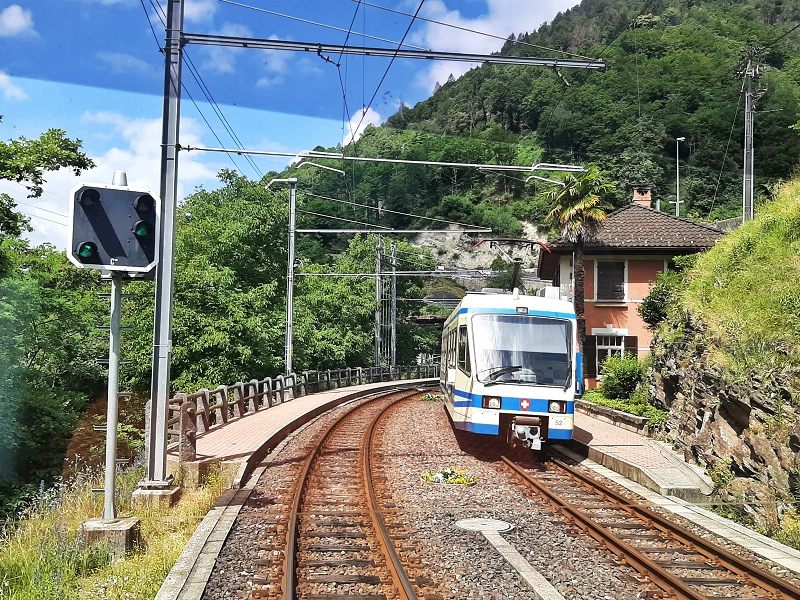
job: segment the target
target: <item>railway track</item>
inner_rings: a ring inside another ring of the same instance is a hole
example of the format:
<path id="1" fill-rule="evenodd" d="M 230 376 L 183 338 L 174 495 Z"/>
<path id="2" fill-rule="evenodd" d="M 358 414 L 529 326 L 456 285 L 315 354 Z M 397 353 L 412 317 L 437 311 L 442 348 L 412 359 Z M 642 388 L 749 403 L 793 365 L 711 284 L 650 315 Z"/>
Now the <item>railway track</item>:
<path id="1" fill-rule="evenodd" d="M 379 435 L 378 423 L 397 402 L 415 396 L 417 392 L 385 394 L 358 406 L 343 415 L 318 437 L 300 469 L 287 503 L 289 509 L 284 522 L 278 528 L 285 536 L 280 580 L 273 575 L 259 581 L 266 586 L 251 590 L 251 599 L 290 600 L 331 600 L 344 597 L 354 600 L 412 600 L 435 597 L 425 586 L 428 582 L 421 577 L 421 569 L 413 550 L 402 545 L 408 535 L 403 526 L 384 516 L 380 488 L 382 482 L 373 464 L 376 440 Z"/>
<path id="2" fill-rule="evenodd" d="M 649 509 L 630 500 L 562 461 L 552 458 L 542 465 L 542 470 L 532 471 L 522 467 L 506 456 L 502 456 L 503 463 L 528 486 L 545 498 L 596 540 L 605 545 L 620 558 L 659 587 L 669 597 L 689 600 L 770 599 L 800 599 L 800 589 L 665 518 Z"/>

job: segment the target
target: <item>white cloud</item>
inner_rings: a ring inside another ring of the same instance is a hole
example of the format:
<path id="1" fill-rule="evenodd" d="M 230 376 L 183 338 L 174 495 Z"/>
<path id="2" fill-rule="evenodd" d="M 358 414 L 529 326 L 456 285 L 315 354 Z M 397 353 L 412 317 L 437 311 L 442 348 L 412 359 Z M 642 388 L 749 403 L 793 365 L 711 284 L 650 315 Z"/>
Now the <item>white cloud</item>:
<path id="1" fill-rule="evenodd" d="M 424 6 L 421 16 L 506 38 L 511 34 L 534 31 L 543 23 L 552 19 L 558 12 L 566 10 L 578 4 L 577 0 L 541 0 L 534 2 L 527 0 L 486 0 L 487 13 L 476 18 L 464 18 L 458 10 L 449 9 L 445 0 L 429 0 Z M 476 54 L 486 54 L 498 51 L 504 42 L 500 40 L 426 22 L 422 22 L 418 29 L 413 30 L 409 40 L 413 44 L 441 51 L 464 52 Z M 430 93 L 437 82 L 444 84 L 451 73 L 457 78 L 476 65 L 467 63 L 437 62 L 418 76 L 415 83 Z"/>
<path id="2" fill-rule="evenodd" d="M 187 22 L 207 22 L 212 19 L 216 11 L 218 4 L 217 0 L 186 0 L 184 7 L 184 17 Z"/>
<path id="3" fill-rule="evenodd" d="M 236 70 L 236 58 L 243 53 L 244 49 L 240 48 L 220 47 L 209 47 L 205 49 L 207 57 L 203 64 L 204 67 L 216 72 L 226 74 L 233 74 Z M 225 23 L 222 28 L 214 33 L 218 35 L 229 36 L 252 37 L 252 31 L 247 27 L 243 25 L 231 23 Z"/>
<path id="4" fill-rule="evenodd" d="M 23 8 L 17 4 L 12 4 L 0 12 L 0 37 L 28 37 L 37 35 L 34 25 L 31 11 Z"/>
<path id="5" fill-rule="evenodd" d="M 384 119 L 378 112 L 371 108 L 368 108 L 365 113 L 363 108 L 353 114 L 349 121 L 346 132 L 342 140 L 342 147 L 348 145 L 351 141 L 355 141 L 359 139 L 369 125 L 379 126 Z"/>
<path id="6" fill-rule="evenodd" d="M 26 199 L 27 193 L 21 185 L 10 181 L 0 181 L 0 193 L 4 192 L 19 200 L 65 215 L 69 212 L 68 198 L 70 190 L 82 182 L 111 183 L 114 171 L 123 170 L 127 172 L 129 186 L 145 188 L 158 194 L 160 184 L 161 118 L 148 119 L 144 118 L 130 119 L 121 114 L 112 112 L 96 112 L 85 114 L 82 119 L 89 127 L 107 132 L 108 147 L 103 153 L 90 156 L 98 166 L 77 176 L 69 169 L 47 173 L 43 196 L 38 199 Z M 212 185 L 216 182 L 217 167 L 202 153 L 185 153 L 180 154 L 178 198 L 182 198 L 199 184 Z M 68 228 L 37 218 L 31 218 L 31 225 L 36 229 L 28 235 L 33 243 L 50 242 L 60 248 L 65 248 Z M 202 145 L 201 128 L 199 123 L 192 119 L 181 119 L 181 144 Z M 67 223 L 68 219 L 22 206 L 23 212 L 30 214 L 40 214 L 44 218 Z"/>
<path id="7" fill-rule="evenodd" d="M 28 96 L 22 88 L 12 83 L 11 78 L 5 71 L 0 70 L 0 91 L 5 99 L 10 100 L 23 101 L 28 99 Z"/>
<path id="8" fill-rule="evenodd" d="M 134 74 L 153 75 L 158 74 L 158 69 L 145 61 L 129 54 L 114 52 L 99 52 L 96 57 L 108 66 L 113 74 Z"/>
<path id="9" fill-rule="evenodd" d="M 282 76 L 278 75 L 279 76 L 266 76 L 259 78 L 256 82 L 256 88 L 267 88 L 274 87 L 283 83 L 284 79 Z"/>

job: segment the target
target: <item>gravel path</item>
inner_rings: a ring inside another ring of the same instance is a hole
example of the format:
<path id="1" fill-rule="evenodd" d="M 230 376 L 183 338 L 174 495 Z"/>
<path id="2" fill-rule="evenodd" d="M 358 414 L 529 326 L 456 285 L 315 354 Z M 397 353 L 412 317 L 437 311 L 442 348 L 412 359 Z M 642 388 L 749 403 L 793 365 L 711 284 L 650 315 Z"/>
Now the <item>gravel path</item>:
<path id="1" fill-rule="evenodd" d="M 613 561 L 612 555 L 537 498 L 525 493 L 513 477 L 494 460 L 481 459 L 474 446 L 484 442 L 471 435 L 454 434 L 441 402 L 416 401 L 402 404 L 391 416 L 382 441 L 386 474 L 397 508 L 408 512 L 412 535 L 409 541 L 419 553 L 428 573 L 444 597 L 455 599 L 532 599 L 536 597 L 525 582 L 480 533 L 461 530 L 454 523 L 461 518 L 484 517 L 503 520 L 515 525 L 513 530 L 501 535 L 568 599 L 599 600 L 624 600 L 648 597 L 654 589 L 651 584 L 642 584 L 634 570 Z M 419 477 L 427 470 L 437 471 L 447 467 L 466 469 L 478 478 L 474 486 L 432 485 L 423 483 Z"/>
<path id="2" fill-rule="evenodd" d="M 464 531 L 454 524 L 461 518 L 480 517 L 499 519 L 513 524 L 515 528 L 501 535 L 568 600 L 627 600 L 663 597 L 662 593 L 568 521 L 537 496 L 526 491 L 497 460 L 499 453 L 483 451 L 490 443 L 481 436 L 454 433 L 441 402 L 417 400 L 402 402 L 390 415 L 383 427 L 379 445 L 388 488 L 382 503 L 397 506 L 391 521 L 406 526 L 410 538 L 403 541 L 421 560 L 428 587 L 443 598 L 471 600 L 536 599 L 528 585 L 479 532 Z M 289 438 L 265 460 L 266 469 L 240 514 L 217 561 L 203 599 L 248 599 L 255 578 L 260 587 L 269 589 L 269 577 L 282 557 L 274 551 L 273 539 L 282 509 L 310 440 L 345 409 L 340 407 L 319 418 Z M 433 485 L 422 482 L 421 475 L 427 471 L 438 471 L 447 467 L 466 469 L 478 479 L 475 485 Z M 724 540 L 713 540 L 739 554 L 744 550 Z M 671 514 L 671 518 L 693 530 L 702 529 Z M 762 560 L 763 566 L 783 575 L 774 565 Z M 616 488 L 628 497 L 635 496 L 628 491 Z"/>

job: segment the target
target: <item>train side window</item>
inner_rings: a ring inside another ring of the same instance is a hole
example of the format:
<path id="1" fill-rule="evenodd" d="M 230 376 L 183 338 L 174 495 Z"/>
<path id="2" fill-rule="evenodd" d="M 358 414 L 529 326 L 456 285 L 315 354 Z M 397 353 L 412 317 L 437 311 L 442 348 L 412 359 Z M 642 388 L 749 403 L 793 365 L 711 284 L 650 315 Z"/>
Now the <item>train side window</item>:
<path id="1" fill-rule="evenodd" d="M 460 325 L 458 332 L 458 366 L 465 374 L 470 375 L 471 371 L 470 358 L 467 331 L 467 325 Z"/>

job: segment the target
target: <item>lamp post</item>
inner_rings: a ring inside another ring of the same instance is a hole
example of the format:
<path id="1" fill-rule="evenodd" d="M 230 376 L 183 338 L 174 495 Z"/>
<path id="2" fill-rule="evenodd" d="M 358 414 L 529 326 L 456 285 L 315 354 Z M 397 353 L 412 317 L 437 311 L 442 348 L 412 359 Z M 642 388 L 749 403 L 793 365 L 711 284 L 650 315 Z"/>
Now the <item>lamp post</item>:
<path id="1" fill-rule="evenodd" d="M 680 172 L 679 149 L 679 143 L 685 141 L 686 137 L 677 137 L 676 140 L 676 202 L 670 202 L 675 204 L 675 216 L 678 217 L 680 216 L 680 206 L 681 202 L 680 197 Z"/>

